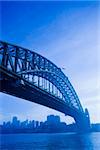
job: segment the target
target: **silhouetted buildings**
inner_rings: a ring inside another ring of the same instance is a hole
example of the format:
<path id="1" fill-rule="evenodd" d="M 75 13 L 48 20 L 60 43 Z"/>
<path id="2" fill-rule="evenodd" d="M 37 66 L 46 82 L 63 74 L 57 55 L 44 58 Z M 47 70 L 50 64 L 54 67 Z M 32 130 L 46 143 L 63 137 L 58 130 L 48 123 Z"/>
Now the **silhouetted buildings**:
<path id="1" fill-rule="evenodd" d="M 40 125 L 40 127 L 42 130 L 40 131 L 45 132 L 51 132 L 49 133 L 54 132 L 65 132 L 67 128 L 67 127 L 66 123 L 60 122 L 60 117 L 59 116 L 49 115 L 51 116 L 47 116 L 47 120 L 43 123 Z"/>
<path id="2" fill-rule="evenodd" d="M 47 120 L 45 122 L 41 122 L 33 120 L 32 121 L 26 120 L 22 122 L 16 117 L 15 116 L 13 117 L 11 123 L 10 121 L 8 122 L 3 122 L 3 125 L 0 125 L 1 131 L 3 133 L 39 133 L 37 132 L 42 133 L 47 133 L 60 132 L 75 131 L 76 128 L 75 127 L 76 125 L 75 124 L 71 125 L 66 125 L 66 123 L 60 121 L 60 117 L 59 116 L 49 115 L 48 117 L 47 115 Z"/>
<path id="3" fill-rule="evenodd" d="M 48 117 L 47 115 L 47 120 L 45 122 L 41 122 L 33 120 L 32 121 L 26 120 L 21 122 L 16 116 L 13 117 L 11 123 L 10 121 L 6 122 L 2 122 L 4 123 L 1 125 L 0 124 L 0 129 L 1 133 L 50 133 L 67 132 L 77 132 L 77 127 L 75 123 L 67 125 L 65 122 L 61 122 L 59 116 L 49 115 Z M 92 124 L 91 127 L 91 131 L 100 131 L 100 124 Z"/>

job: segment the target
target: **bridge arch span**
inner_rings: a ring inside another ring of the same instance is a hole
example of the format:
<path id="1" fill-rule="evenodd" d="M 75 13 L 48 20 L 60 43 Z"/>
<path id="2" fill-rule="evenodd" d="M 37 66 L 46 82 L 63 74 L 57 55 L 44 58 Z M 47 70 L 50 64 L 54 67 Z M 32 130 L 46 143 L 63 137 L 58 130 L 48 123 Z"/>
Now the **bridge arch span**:
<path id="1" fill-rule="evenodd" d="M 73 117 L 79 126 L 85 127 L 86 128 L 88 120 L 82 106 L 76 93 L 72 85 L 69 80 L 62 71 L 62 70 L 49 60 L 42 56 L 34 52 L 24 48 L 4 42 L 0 41 L 0 66 L 1 76 L 0 80 L 2 84 L 0 91 L 5 92 L 9 94 L 35 102 L 44 105 L 62 112 Z M 62 97 L 53 94 L 54 92 L 54 88 L 56 88 L 57 92 L 61 93 Z M 44 86 L 49 88 L 49 92 L 45 90 L 46 89 L 42 87 Z M 52 94 L 50 91 L 51 89 L 50 84 L 52 84 Z M 37 78 L 37 84 L 35 84 L 35 78 Z M 43 82 L 42 86 L 41 88 L 40 86 L 40 82 Z M 22 93 L 23 94 L 19 93 L 19 88 Z"/>

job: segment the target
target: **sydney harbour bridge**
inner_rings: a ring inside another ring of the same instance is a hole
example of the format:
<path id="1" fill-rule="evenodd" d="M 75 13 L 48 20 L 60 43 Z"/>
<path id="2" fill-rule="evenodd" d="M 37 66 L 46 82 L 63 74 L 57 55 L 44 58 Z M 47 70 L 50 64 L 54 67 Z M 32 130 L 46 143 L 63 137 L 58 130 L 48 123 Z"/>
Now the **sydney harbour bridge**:
<path id="1" fill-rule="evenodd" d="M 65 114 L 66 115 L 73 117 L 76 123 L 79 130 L 80 131 L 89 131 L 90 126 L 90 122 L 88 110 L 86 108 L 85 111 L 84 111 L 77 94 L 74 89 L 68 78 L 62 71 L 62 70 L 49 60 L 46 58 L 34 52 L 24 48 L 14 45 L 1 41 L 0 42 L 0 91 L 4 93 L 12 95 L 23 99 L 43 105 L 61 112 Z"/>

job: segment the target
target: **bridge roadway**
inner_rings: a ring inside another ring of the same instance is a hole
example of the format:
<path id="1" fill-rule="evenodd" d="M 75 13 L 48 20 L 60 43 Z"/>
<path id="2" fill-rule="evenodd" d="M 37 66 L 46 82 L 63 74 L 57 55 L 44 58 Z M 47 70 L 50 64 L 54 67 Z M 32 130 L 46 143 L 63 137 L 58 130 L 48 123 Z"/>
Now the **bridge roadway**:
<path id="1" fill-rule="evenodd" d="M 75 92 L 72 88 L 71 83 L 69 86 L 73 93 L 70 93 L 77 99 L 76 104 L 77 104 L 78 108 L 76 107 L 75 103 L 70 105 L 68 102 L 72 102 L 70 100 L 71 95 L 69 96 L 69 100 L 67 101 L 66 97 L 64 94 L 64 92 L 66 93 L 66 91 L 62 92 L 64 91 L 62 91 L 64 88 L 63 86 L 61 91 L 61 89 L 60 90 L 66 99 L 64 100 L 59 97 L 52 94 L 46 90 L 41 88 L 38 86 L 37 86 L 31 82 L 30 82 L 23 77 L 19 74 L 14 71 L 13 66 L 14 65 L 13 60 L 11 63 L 12 56 L 10 51 L 10 53 L 9 54 L 9 49 L 5 53 L 5 48 L 4 48 L 6 45 L 6 49 L 9 44 L 4 42 L 3 43 L 1 42 L 2 45 L 4 45 L 0 50 L 4 50 L 0 53 L 1 54 L 0 57 L 2 58 L 0 64 L 0 91 L 23 99 L 40 104 L 56 110 L 61 112 L 65 114 L 66 115 L 73 117 L 77 125 L 78 129 L 78 131 L 84 132 L 85 131 L 89 131 L 90 127 L 90 123 L 88 111 L 84 112 L 80 103 L 77 96 L 76 96 Z M 8 68 L 7 65 L 10 61 L 11 69 Z M 23 63 L 25 63 L 25 59 L 22 63 L 22 59 L 21 61 L 23 67 Z M 54 83 L 56 83 L 51 80 L 52 84 Z M 37 65 L 38 69 L 39 69 L 38 63 Z M 11 55 L 11 56 L 8 57 L 8 55 Z M 51 77 L 52 75 L 48 76 Z M 14 56 L 15 58 L 17 57 L 15 56 Z M 40 74 L 37 75 L 40 76 Z M 17 49 L 18 51 L 18 46 Z M 22 67 L 21 70 L 23 69 Z M 65 75 L 64 77 L 66 78 Z M 6 65 L 5 63 L 6 61 Z M 11 50 L 11 47 L 10 48 Z M 1 57 L 2 56 L 4 57 Z M 41 71 L 41 68 L 40 69 Z M 54 72 L 53 73 L 54 75 Z M 61 75 L 61 72 L 60 73 Z M 34 74 L 33 75 L 34 77 Z M 60 78 L 59 79 L 60 81 Z M 67 82 L 68 84 L 68 81 Z M 63 85 L 63 82 L 62 83 Z"/>

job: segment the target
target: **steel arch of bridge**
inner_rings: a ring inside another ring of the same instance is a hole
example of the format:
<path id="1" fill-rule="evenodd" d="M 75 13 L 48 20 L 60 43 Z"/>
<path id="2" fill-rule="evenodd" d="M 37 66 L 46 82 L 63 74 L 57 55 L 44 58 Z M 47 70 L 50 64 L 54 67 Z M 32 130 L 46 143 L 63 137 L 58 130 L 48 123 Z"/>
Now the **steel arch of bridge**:
<path id="1" fill-rule="evenodd" d="M 24 48 L 14 45 L 1 41 L 0 42 L 0 81 L 2 84 L 1 88 L 0 86 L 0 91 L 12 95 L 44 105 L 62 112 L 73 117 L 78 125 L 82 128 L 86 129 L 88 128 L 90 124 L 88 111 L 87 109 L 84 113 L 82 106 L 76 93 L 74 89 L 69 80 L 62 71 L 62 70 L 49 60 L 42 56 L 34 52 Z"/>
<path id="2" fill-rule="evenodd" d="M 24 79 L 33 84 L 38 86 L 38 87 L 43 89 L 57 97 L 66 103 L 70 106 L 73 107 L 79 111 L 83 112 L 83 110 L 78 97 L 73 87 L 68 79 L 61 70 L 60 68 L 59 68 L 53 63 L 44 57 L 38 54 L 27 49 L 23 48 L 13 45 L 0 41 L 0 65 L 15 73 L 23 79 Z"/>

